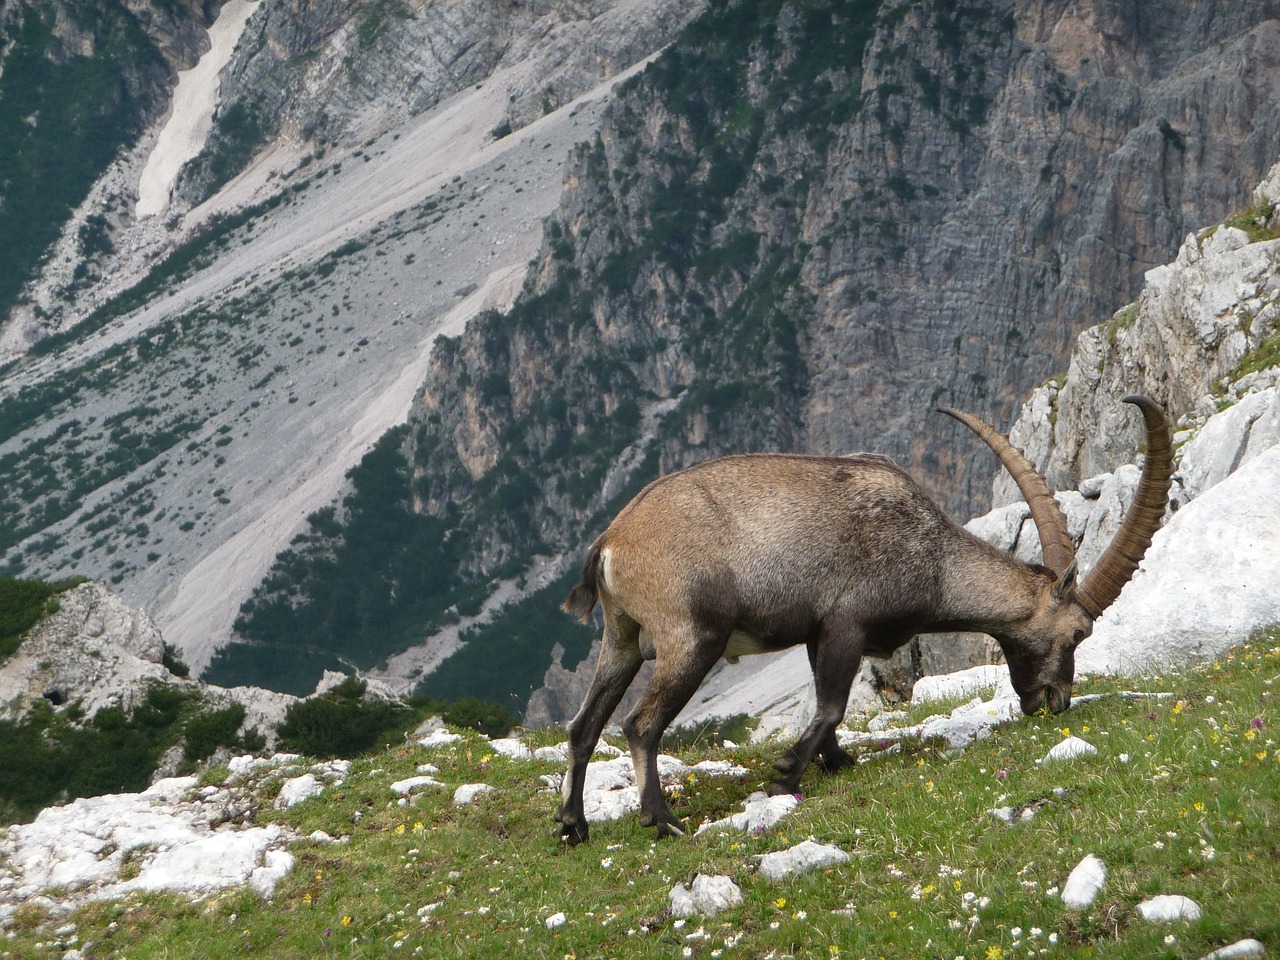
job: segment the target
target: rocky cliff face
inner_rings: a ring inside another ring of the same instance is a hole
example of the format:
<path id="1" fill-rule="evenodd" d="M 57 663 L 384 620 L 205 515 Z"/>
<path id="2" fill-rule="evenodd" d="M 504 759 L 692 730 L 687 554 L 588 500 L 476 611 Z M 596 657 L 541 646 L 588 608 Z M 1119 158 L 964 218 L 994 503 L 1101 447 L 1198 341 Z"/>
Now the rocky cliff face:
<path id="1" fill-rule="evenodd" d="M 287 556 L 263 584 L 255 605 L 283 623 L 314 600 L 348 637 L 349 616 L 388 648 L 360 652 L 373 660 L 423 637 L 405 596 L 428 579 L 434 616 L 467 615 L 498 582 L 520 582 L 534 562 L 562 571 L 628 495 L 657 473 L 742 449 L 884 450 L 910 466 L 957 513 L 983 502 L 993 466 L 958 452 L 956 427 L 928 412 L 941 400 L 1005 421 L 1027 388 L 1065 367 L 1075 333 L 1133 297 L 1145 269 L 1168 258 L 1188 231 L 1237 207 L 1280 147 L 1275 0 L 1209 6 L 1187 0 L 1152 20 L 1140 2 L 987 0 L 971 3 L 714 3 L 681 34 L 698 3 L 514 4 L 258 0 L 217 92 L 213 138 L 184 174 L 167 215 L 128 224 L 145 137 L 111 183 L 114 252 L 84 264 L 105 274 L 65 300 L 50 286 L 46 327 L 58 330 L 160 258 L 178 237 L 199 236 L 136 294 L 94 318 L 103 335 L 64 343 L 4 374 L 4 464 L 17 480 L 2 503 L 7 564 L 42 574 L 79 569 L 118 580 L 128 600 L 151 605 L 170 637 L 205 662 L 230 636 L 239 605 L 305 517 L 334 497 L 348 465 L 417 398 L 398 453 L 408 464 L 390 487 L 408 503 L 392 533 L 428 527 L 433 568 L 386 545 L 345 604 L 305 564 Z M 597 105 L 554 108 L 623 64 L 643 59 L 680 35 L 624 92 L 596 136 Z M 386 541 L 369 510 L 316 511 L 315 562 L 323 567 L 339 540 Z M 276 661 L 295 663 L 314 634 L 295 629 Z M 491 304 L 462 337 L 430 343 Z M 562 147 L 585 137 L 562 183 Z M 537 224 L 559 195 L 540 247 Z M 532 258 L 516 308 L 504 310 Z"/>
<path id="2" fill-rule="evenodd" d="M 226 15 L 241 16 L 244 28 L 219 82 L 203 86 L 204 97 L 162 116 L 120 153 L 66 226 L 20 316 L 0 332 L 0 462 L 7 481 L 0 493 L 0 551 L 6 572 L 56 576 L 78 573 L 112 581 L 129 603 L 147 608 L 197 671 L 228 638 L 241 604 L 309 514 L 341 495 L 345 475 L 383 432 L 403 418 L 439 331 L 457 332 L 475 311 L 509 305 L 540 239 L 541 222 L 558 200 L 568 150 L 595 128 L 615 70 L 635 68 L 697 12 L 696 2 L 505 5 L 237 2 L 204 10 L 222 51 Z M 160 215 L 136 217 L 141 181 L 163 133 L 209 114 L 215 131 Z M 271 101 L 279 137 L 237 108 L 249 85 Z M 209 189 L 181 186 L 214 166 L 236 175 L 195 209 L 190 204 Z M 80 228 L 92 218 L 109 242 L 90 258 Z M 367 73 L 372 100 L 349 94 L 347 85 Z M 298 691 L 309 691 L 332 658 L 319 658 Z M 208 434 L 210 457 L 203 459 L 195 433 Z M 13 47 L 3 77 L 16 77 Z"/>
<path id="3" fill-rule="evenodd" d="M 1133 297 L 1145 271 L 1168 257 L 1193 225 L 1225 215 L 1265 171 L 1280 141 L 1278 24 L 1270 3 L 1211 12 L 1197 6 L 1149 24 L 1134 5 L 981 4 L 953 13 L 910 3 L 868 14 L 864 5 L 712 6 L 705 18 L 627 92 L 594 144 L 582 151 L 523 300 L 511 317 L 485 317 L 455 346 L 437 353 L 411 439 L 423 509 L 433 513 L 494 488 L 513 489 L 535 474 L 544 488 L 489 525 L 480 567 L 498 566 L 536 542 L 577 543 L 607 463 L 641 435 L 638 426 L 653 414 L 652 465 L 663 471 L 734 449 L 884 450 L 912 467 L 953 510 L 964 512 L 984 501 L 991 465 L 955 455 L 955 431 L 928 412 L 940 400 L 1006 420 L 1027 388 L 1066 365 L 1075 334 Z"/>
<path id="4" fill-rule="evenodd" d="M 1234 405 L 1253 409 L 1257 401 L 1240 402 L 1273 384 L 1280 314 L 1280 277 L 1277 273 L 1279 166 L 1256 188 L 1248 204 L 1222 224 L 1187 235 L 1174 261 L 1148 271 L 1141 297 L 1079 337 L 1066 377 L 1034 390 L 1010 435 L 1046 472 L 1052 485 L 1065 488 L 1117 461 L 1122 450 L 1137 443 L 1142 430 L 1116 401 L 1128 393 L 1141 392 L 1159 399 L 1184 431 L 1199 428 L 1213 415 Z M 1275 441 L 1259 438 L 1250 445 L 1247 427 L 1240 436 L 1241 448 L 1226 453 L 1229 469 L 1213 468 L 1214 482 L 1241 464 L 1241 458 Z M 1181 472 L 1188 496 L 1196 496 L 1210 486 L 1205 465 Z M 1009 498 L 1008 483 L 996 483 L 997 503 Z"/>

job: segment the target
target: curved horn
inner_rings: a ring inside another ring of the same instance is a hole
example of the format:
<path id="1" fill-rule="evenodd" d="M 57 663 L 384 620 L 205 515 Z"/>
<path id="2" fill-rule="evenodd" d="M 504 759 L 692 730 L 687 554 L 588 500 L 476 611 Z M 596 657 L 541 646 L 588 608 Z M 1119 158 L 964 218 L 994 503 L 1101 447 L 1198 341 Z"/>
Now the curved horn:
<path id="1" fill-rule="evenodd" d="M 1018 450 L 1002 435 L 978 417 L 949 407 L 937 407 L 938 411 L 954 418 L 974 431 L 996 454 L 1017 485 L 1030 510 L 1041 541 L 1044 564 L 1058 577 L 1072 564 L 1075 558 L 1074 543 L 1070 535 L 1064 514 L 1044 479 L 1022 453 Z"/>
<path id="2" fill-rule="evenodd" d="M 1172 445 L 1167 421 L 1161 407 L 1148 397 L 1133 395 L 1124 398 L 1124 402 L 1136 405 L 1143 415 L 1147 434 L 1146 460 L 1133 502 L 1113 540 L 1076 590 L 1076 600 L 1094 620 L 1116 599 L 1137 568 L 1163 518 L 1172 476 Z"/>

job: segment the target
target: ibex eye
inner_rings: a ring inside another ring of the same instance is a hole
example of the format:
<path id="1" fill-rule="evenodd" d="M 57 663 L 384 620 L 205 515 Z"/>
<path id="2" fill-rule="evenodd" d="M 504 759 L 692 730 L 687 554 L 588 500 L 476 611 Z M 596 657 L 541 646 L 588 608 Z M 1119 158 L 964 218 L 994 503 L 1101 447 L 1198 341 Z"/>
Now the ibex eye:
<path id="1" fill-rule="evenodd" d="M 1073 646 L 1077 646 L 1082 642 L 1085 637 L 1085 633 L 1083 629 L 1078 629 L 1074 632 L 1073 639 Z"/>

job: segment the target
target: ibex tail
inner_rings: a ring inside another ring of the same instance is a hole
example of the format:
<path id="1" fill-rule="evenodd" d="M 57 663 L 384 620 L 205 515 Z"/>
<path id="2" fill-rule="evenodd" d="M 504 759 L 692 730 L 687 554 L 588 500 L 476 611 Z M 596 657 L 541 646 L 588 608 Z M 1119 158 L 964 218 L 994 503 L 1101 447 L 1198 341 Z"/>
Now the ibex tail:
<path id="1" fill-rule="evenodd" d="M 588 551 L 582 567 L 580 582 L 573 589 L 562 605 L 563 610 L 585 623 L 590 623 L 592 612 L 598 600 L 597 570 L 602 546 L 601 539 L 592 544 Z"/>

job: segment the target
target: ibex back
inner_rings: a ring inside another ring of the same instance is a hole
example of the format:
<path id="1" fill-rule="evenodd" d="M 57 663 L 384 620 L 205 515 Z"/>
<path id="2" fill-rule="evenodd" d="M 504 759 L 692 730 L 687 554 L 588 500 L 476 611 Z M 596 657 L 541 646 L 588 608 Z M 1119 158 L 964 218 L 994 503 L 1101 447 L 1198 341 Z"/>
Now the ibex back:
<path id="1" fill-rule="evenodd" d="M 605 630 L 595 676 L 580 711 L 569 725 L 569 762 L 559 814 L 562 840 L 576 845 L 589 837 L 582 796 L 587 763 L 603 727 L 644 660 L 656 660 L 652 682 L 624 723 L 640 792 L 641 822 L 668 836 L 684 832 L 664 800 L 655 760 L 663 733 L 717 661 L 805 644 L 815 680 L 817 710 L 810 725 L 776 765 L 779 774 L 769 793 L 798 793 L 800 777 L 815 757 L 828 773 L 853 762 L 835 738 L 862 655 L 887 656 L 919 632 L 982 631 L 996 638 L 1004 653 L 1024 711 L 1065 710 L 1070 704 L 1076 647 L 1134 572 L 1163 514 L 1171 470 L 1171 450 L 1165 417 L 1151 400 L 1130 396 L 1145 416 L 1149 453 L 1134 506 L 1098 565 L 1077 585 L 1074 552 L 1064 517 L 1043 479 L 1001 435 L 970 415 L 944 409 L 980 434 L 1011 472 L 1030 506 L 1044 546 L 1044 565 L 1028 565 L 980 540 L 950 520 L 909 476 L 887 458 L 865 454 L 831 457 L 761 454 L 721 458 L 661 478 L 642 490 L 589 549 L 579 582 L 563 607 L 586 621 L 599 601 Z"/>

